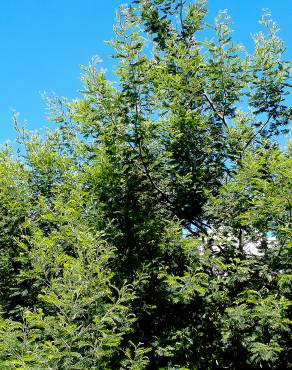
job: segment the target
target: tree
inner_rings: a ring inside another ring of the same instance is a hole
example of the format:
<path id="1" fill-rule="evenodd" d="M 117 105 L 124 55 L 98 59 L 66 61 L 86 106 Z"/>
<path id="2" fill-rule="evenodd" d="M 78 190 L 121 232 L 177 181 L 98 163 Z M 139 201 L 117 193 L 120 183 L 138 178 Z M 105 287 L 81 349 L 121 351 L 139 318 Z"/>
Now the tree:
<path id="1" fill-rule="evenodd" d="M 103 369 L 255 369 L 260 368 L 281 369 L 292 363 L 289 350 L 289 300 L 291 271 L 288 256 L 291 220 L 290 180 L 291 164 L 288 150 L 280 151 L 278 143 L 280 135 L 286 132 L 292 111 L 286 104 L 290 66 L 283 58 L 284 45 L 277 35 L 277 27 L 268 13 L 264 13 L 261 23 L 266 31 L 254 36 L 255 50 L 251 55 L 231 39 L 230 20 L 226 12 L 220 13 L 212 27 L 215 39 L 200 42 L 200 31 L 208 27 L 203 19 L 207 11 L 204 0 L 186 5 L 184 1 L 168 0 L 137 0 L 129 7 L 121 7 L 115 28 L 115 39 L 111 41 L 117 62 L 115 83 L 110 82 L 103 70 L 98 71 L 96 58 L 83 71 L 83 98 L 71 101 L 51 99 L 52 118 L 60 127 L 43 138 L 22 132 L 26 154 L 4 164 L 12 183 L 20 183 L 15 190 L 20 198 L 9 198 L 11 185 L 8 180 L 0 183 L 2 193 L 7 195 L 1 206 L 1 219 L 5 223 L 0 240 L 9 239 L 1 256 L 1 284 L 8 284 L 9 290 L 1 299 L 3 310 L 0 327 L 1 344 L 0 365 L 8 369 L 56 368 Z M 16 214 L 17 224 L 14 233 L 9 232 Z M 16 268 L 9 267 L 8 255 Z"/>

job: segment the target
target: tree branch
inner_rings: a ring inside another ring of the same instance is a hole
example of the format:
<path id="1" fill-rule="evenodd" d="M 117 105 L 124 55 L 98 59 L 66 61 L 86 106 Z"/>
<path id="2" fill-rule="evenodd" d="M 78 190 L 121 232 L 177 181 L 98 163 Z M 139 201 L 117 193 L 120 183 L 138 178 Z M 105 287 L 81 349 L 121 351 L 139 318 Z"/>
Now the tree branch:
<path id="1" fill-rule="evenodd" d="M 216 108 L 213 102 L 210 97 L 209 97 L 207 93 L 204 92 L 203 95 L 205 97 L 213 111 L 221 120 L 226 128 L 228 128 L 228 125 L 225 117 L 224 114 L 220 114 Z"/>
<path id="2" fill-rule="evenodd" d="M 240 157 L 242 159 L 244 153 L 247 148 L 256 137 L 256 136 L 262 132 L 269 123 L 272 117 L 273 116 L 269 115 L 266 121 L 257 132 L 255 132 L 247 142 L 243 148 L 241 152 Z"/>

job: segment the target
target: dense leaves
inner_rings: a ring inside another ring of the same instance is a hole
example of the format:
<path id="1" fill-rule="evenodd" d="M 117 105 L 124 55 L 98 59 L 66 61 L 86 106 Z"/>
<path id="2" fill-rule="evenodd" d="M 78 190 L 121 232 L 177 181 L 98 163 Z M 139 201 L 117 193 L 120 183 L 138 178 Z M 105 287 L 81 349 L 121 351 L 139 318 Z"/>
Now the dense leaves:
<path id="1" fill-rule="evenodd" d="M 188 4 L 175 0 L 137 0 L 119 10 L 113 41 L 116 82 L 109 81 L 104 70 L 99 70 L 97 57 L 84 67 L 82 97 L 71 102 L 48 97 L 52 119 L 60 126 L 42 137 L 18 128 L 23 149 L 17 156 L 9 149 L 2 149 L 0 157 L 0 305 L 0 368 L 7 369 L 282 369 L 292 366 L 289 325 L 291 317 L 291 263 L 289 257 L 291 242 L 291 147 L 281 148 L 291 115 L 291 109 L 287 104 L 290 64 L 284 60 L 284 45 L 277 35 L 278 28 L 266 11 L 260 23 L 265 29 L 254 36 L 255 48 L 252 55 L 232 40 L 231 23 L 227 12 L 220 13 L 212 26 L 205 24 L 206 6 L 204 0 Z M 209 27 L 213 38 L 206 39 L 204 32 Z"/>

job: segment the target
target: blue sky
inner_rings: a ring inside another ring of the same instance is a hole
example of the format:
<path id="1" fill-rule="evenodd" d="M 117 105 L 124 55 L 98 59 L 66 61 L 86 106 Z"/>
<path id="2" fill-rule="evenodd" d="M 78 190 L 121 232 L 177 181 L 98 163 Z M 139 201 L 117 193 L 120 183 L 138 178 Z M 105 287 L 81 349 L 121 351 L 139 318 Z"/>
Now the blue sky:
<path id="1" fill-rule="evenodd" d="M 12 124 L 12 113 L 14 109 L 20 113 L 20 121 L 26 120 L 29 130 L 51 125 L 45 121 L 45 104 L 40 96 L 41 92 L 74 98 L 81 87 L 80 78 L 80 65 L 88 62 L 93 55 L 99 55 L 104 61 L 103 67 L 111 69 L 111 62 L 109 57 L 111 50 L 104 42 L 112 37 L 112 30 L 115 9 L 124 1 L 112 0 L 5 0 L 1 2 L 0 21 L 0 46 L 1 50 L 0 67 L 0 142 L 13 141 L 15 137 Z M 274 20 L 280 25 L 281 30 L 280 35 L 285 41 L 288 48 L 286 57 L 292 60 L 292 39 L 291 35 L 292 9 L 292 0 L 209 0 L 209 20 L 213 19 L 219 10 L 228 8 L 234 22 L 235 40 L 243 43 L 252 48 L 251 35 L 260 29 L 258 22 L 263 8 L 269 8 L 272 12 Z"/>

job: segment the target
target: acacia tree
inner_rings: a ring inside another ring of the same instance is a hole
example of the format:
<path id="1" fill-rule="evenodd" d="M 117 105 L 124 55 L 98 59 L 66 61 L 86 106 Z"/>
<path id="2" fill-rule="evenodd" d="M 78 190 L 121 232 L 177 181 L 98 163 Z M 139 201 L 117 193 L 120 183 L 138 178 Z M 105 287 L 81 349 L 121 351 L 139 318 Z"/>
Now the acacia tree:
<path id="1" fill-rule="evenodd" d="M 7 162 L 8 180 L 0 183 L 6 202 L 1 198 L 1 213 L 3 249 L 1 256 L 1 284 L 8 284 L 9 290 L 0 297 L 3 310 L 0 328 L 1 367 L 9 369 L 71 368 L 124 369 L 229 369 L 284 368 L 292 362 L 289 356 L 289 300 L 291 271 L 288 256 L 291 215 L 291 163 L 288 150 L 281 151 L 277 143 L 287 127 L 292 112 L 286 103 L 290 65 L 283 59 L 284 45 L 277 35 L 277 27 L 266 12 L 260 22 L 265 30 L 254 36 L 255 46 L 252 55 L 233 41 L 228 14 L 223 12 L 215 19 L 212 39 L 203 39 L 203 31 L 209 26 L 203 21 L 207 11 L 205 1 L 199 1 L 186 5 L 182 0 L 138 0 L 120 10 L 115 28 L 115 38 L 111 42 L 117 62 L 115 83 L 108 80 L 105 71 L 99 71 L 95 59 L 84 69 L 82 97 L 71 102 L 51 99 L 52 119 L 60 124 L 59 128 L 44 139 L 24 133 L 25 156 Z M 9 196 L 12 181 L 17 183 L 15 207 Z M 17 227 L 9 232 L 15 218 Z M 9 255 L 13 266 L 7 264 Z"/>

